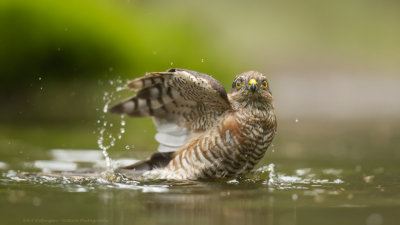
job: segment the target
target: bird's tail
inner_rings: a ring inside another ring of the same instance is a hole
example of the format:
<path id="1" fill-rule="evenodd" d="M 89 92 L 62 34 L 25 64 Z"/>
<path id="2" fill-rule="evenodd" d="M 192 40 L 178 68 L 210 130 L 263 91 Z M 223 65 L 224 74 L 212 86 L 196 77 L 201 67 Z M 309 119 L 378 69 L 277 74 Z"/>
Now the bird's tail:
<path id="1" fill-rule="evenodd" d="M 173 157 L 175 152 L 156 152 L 151 155 L 148 159 L 141 161 L 140 161 L 129 166 L 118 168 L 115 172 L 119 173 L 127 177 L 132 178 L 137 178 L 141 176 L 144 172 L 149 171 L 155 169 L 161 169 L 167 166 L 170 161 L 171 161 Z"/>

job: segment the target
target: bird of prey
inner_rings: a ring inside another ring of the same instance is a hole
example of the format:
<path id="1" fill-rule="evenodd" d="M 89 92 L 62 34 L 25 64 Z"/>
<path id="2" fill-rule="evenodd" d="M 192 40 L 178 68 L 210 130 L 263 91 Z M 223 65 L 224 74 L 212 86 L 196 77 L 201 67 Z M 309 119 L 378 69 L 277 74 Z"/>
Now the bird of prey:
<path id="1" fill-rule="evenodd" d="M 128 115 L 134 117 L 152 117 L 157 130 L 155 138 L 159 144 L 158 151 L 148 159 L 121 169 L 125 171 L 142 171 L 144 176 L 160 179 L 175 180 L 195 180 L 211 178 L 220 178 L 241 177 L 251 171 L 264 155 L 276 133 L 277 125 L 272 96 L 266 76 L 256 71 L 249 71 L 237 75 L 233 81 L 232 88 L 228 94 L 220 83 L 212 77 L 205 74 L 184 69 L 170 69 L 165 72 L 153 72 L 129 82 L 127 87 L 137 91 L 134 96 L 111 107 L 108 112 Z"/>

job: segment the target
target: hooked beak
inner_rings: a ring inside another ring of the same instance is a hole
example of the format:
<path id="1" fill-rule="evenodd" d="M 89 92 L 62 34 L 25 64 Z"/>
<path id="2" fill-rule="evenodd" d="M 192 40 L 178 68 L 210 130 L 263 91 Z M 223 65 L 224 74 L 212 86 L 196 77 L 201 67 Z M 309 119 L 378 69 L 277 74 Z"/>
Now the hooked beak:
<path id="1" fill-rule="evenodd" d="M 249 89 L 254 93 L 257 89 L 257 81 L 255 79 L 251 79 L 249 82 Z"/>

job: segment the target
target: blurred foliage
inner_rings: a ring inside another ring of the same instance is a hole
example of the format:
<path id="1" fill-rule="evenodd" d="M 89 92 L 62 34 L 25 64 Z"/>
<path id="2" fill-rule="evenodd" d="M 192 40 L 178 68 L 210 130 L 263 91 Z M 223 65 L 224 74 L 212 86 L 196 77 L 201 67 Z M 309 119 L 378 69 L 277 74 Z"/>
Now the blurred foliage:
<path id="1" fill-rule="evenodd" d="M 0 3 L 0 65 L 2 69 L 1 78 L 8 82 L 32 82 L 32 77 L 46 76 L 53 78 L 69 80 L 74 77 L 98 77 L 110 72 L 119 73 L 123 76 L 130 77 L 135 73 L 141 74 L 146 71 L 164 70 L 170 67 L 181 66 L 196 69 L 208 70 L 218 68 L 212 59 L 207 65 L 203 63 L 207 55 L 207 60 L 218 55 L 206 54 L 214 48 L 207 45 L 207 36 L 194 26 L 188 15 L 170 12 L 157 13 L 157 10 L 150 12 L 142 10 L 137 5 L 126 8 L 121 4 L 110 1 L 61 1 L 41 0 L 35 1 L 13 0 L 5 0 Z"/>
<path id="2" fill-rule="evenodd" d="M 160 7 L 153 10 L 145 10 L 146 4 L 130 4 L 118 1 L 76 1 L 62 1 L 40 0 L 35 1 L 13 0 L 0 1 L 0 66 L 1 100 L 6 103 L 0 110 L 3 120 L 8 121 L 11 117 L 13 121 L 30 120 L 41 122 L 49 121 L 54 122 L 76 121 L 83 118 L 94 120 L 93 116 L 96 107 L 102 107 L 101 98 L 105 87 L 99 86 L 99 82 L 105 82 L 118 76 L 122 78 L 133 78 L 151 71 L 163 71 L 172 67 L 182 67 L 221 75 L 232 74 L 236 66 L 230 61 L 218 59 L 225 53 L 216 51 L 215 46 L 209 45 L 211 37 L 205 33 L 194 23 L 196 19 L 178 10 L 166 12 Z M 78 110 L 73 106 L 80 106 Z M 231 55 L 226 59 L 232 59 Z"/>

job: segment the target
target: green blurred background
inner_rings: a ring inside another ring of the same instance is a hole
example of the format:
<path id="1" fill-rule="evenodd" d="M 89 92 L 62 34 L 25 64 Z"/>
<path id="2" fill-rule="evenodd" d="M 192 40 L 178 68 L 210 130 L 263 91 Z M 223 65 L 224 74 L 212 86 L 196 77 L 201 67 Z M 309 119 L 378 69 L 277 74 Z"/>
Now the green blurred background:
<path id="1" fill-rule="evenodd" d="M 0 109 L 0 150 L 7 161 L 33 160 L 37 153 L 53 148 L 82 149 L 97 149 L 99 119 L 119 123 L 120 117 L 107 115 L 103 119 L 104 92 L 114 93 L 118 80 L 126 81 L 152 71 L 163 71 L 172 67 L 185 68 L 199 71 L 215 76 L 228 90 L 235 75 L 246 70 L 255 70 L 268 74 L 279 120 L 279 133 L 275 143 L 275 153 L 271 157 L 277 160 L 286 158 L 319 157 L 329 160 L 334 157 L 361 161 L 366 154 L 376 154 L 383 151 L 389 159 L 400 159 L 398 151 L 399 143 L 394 141 L 399 137 L 400 89 L 400 1 L 367 1 L 363 0 L 335 1 L 184 1 L 74 0 L 62 1 L 40 0 L 2 0 L 0 4 L 0 96 L 2 105 Z M 124 151 L 126 145 L 134 146 L 141 151 L 155 150 L 156 144 L 153 138 L 154 129 L 149 119 L 127 119 L 126 134 L 110 150 L 114 155 L 124 154 L 135 157 L 135 151 Z M 113 102 L 133 94 L 127 91 L 114 94 Z M 361 152 L 364 147 L 371 147 L 376 150 Z M 107 129 L 118 132 L 119 126 L 114 126 Z"/>

